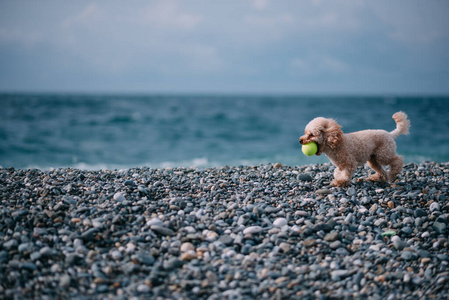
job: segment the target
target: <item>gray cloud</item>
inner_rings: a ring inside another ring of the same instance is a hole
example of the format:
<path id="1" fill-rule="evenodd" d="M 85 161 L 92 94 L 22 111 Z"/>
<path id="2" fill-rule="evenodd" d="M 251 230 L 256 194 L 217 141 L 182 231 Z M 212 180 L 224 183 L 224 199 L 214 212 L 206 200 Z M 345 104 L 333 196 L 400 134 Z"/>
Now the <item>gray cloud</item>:
<path id="1" fill-rule="evenodd" d="M 45 0 L 37 2 L 18 1 L 0 2 L 0 90 L 33 90 L 171 92 L 237 92 L 332 93 L 448 93 L 449 89 L 445 83 L 449 78 L 449 37 L 448 4 L 443 1 L 328 1 L 275 1 L 263 0 L 241 1 L 183 1 L 171 0 L 122 2 L 118 1 L 78 1 L 66 2 Z"/>

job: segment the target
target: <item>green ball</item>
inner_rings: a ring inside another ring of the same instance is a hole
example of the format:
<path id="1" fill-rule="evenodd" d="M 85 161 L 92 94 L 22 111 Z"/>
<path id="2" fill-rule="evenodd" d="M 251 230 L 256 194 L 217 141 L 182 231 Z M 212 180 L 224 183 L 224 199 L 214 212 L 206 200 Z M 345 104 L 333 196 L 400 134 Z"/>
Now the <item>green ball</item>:
<path id="1" fill-rule="evenodd" d="M 317 145 L 316 143 L 312 142 L 310 143 L 309 143 L 302 145 L 302 152 L 307 156 L 311 156 L 317 153 L 318 150 Z"/>

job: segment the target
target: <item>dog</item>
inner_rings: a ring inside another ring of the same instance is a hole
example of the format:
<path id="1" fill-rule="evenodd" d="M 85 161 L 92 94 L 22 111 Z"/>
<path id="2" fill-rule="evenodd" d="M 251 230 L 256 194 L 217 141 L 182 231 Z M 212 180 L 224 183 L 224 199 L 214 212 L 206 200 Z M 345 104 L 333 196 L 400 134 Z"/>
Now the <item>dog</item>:
<path id="1" fill-rule="evenodd" d="M 332 186 L 342 187 L 349 186 L 353 174 L 358 166 L 363 166 L 366 162 L 376 172 L 367 179 L 370 181 L 392 182 L 402 170 L 403 164 L 403 157 L 398 155 L 396 151 L 397 146 L 395 140 L 400 135 L 405 135 L 409 134 L 410 122 L 406 113 L 401 111 L 396 113 L 392 117 L 396 123 L 397 128 L 390 132 L 383 130 L 366 130 L 350 133 L 343 133 L 340 126 L 335 120 L 321 117 L 318 117 L 309 122 L 305 128 L 305 134 L 299 138 L 300 144 L 306 144 L 312 142 L 316 143 L 318 149 L 316 155 L 326 154 L 330 161 L 335 165 L 334 178 L 331 183 Z M 383 166 L 391 167 L 388 173 Z"/>

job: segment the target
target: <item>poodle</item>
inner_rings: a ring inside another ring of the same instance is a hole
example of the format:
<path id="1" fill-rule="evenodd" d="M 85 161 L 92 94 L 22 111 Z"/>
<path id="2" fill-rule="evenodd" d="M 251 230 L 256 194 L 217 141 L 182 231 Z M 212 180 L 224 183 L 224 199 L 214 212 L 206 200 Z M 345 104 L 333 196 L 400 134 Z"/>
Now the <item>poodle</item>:
<path id="1" fill-rule="evenodd" d="M 334 179 L 331 183 L 332 186 L 344 187 L 349 185 L 353 174 L 357 167 L 362 166 L 368 161 L 368 165 L 376 172 L 367 179 L 373 181 L 393 181 L 397 175 L 401 172 L 403 165 L 403 158 L 396 153 L 396 146 L 395 139 L 400 135 L 409 133 L 410 122 L 405 113 L 400 111 L 394 114 L 392 118 L 396 121 L 397 128 L 390 132 L 383 130 L 366 130 L 350 133 L 343 133 L 339 124 L 334 120 L 321 117 L 318 117 L 309 122 L 305 129 L 305 134 L 299 138 L 300 144 L 306 144 L 312 142 L 316 143 L 318 149 L 316 155 L 326 154 L 330 160 L 335 166 Z M 382 166 L 389 165 L 390 169 L 388 173 Z"/>

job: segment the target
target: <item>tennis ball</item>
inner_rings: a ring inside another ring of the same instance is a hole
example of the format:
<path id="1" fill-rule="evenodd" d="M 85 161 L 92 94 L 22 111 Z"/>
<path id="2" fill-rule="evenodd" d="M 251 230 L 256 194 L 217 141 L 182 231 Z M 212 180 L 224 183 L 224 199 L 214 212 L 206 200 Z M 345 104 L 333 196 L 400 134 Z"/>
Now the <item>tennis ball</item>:
<path id="1" fill-rule="evenodd" d="M 302 151 L 306 156 L 310 156 L 314 155 L 318 151 L 317 144 L 313 142 L 309 143 L 302 145 Z"/>

